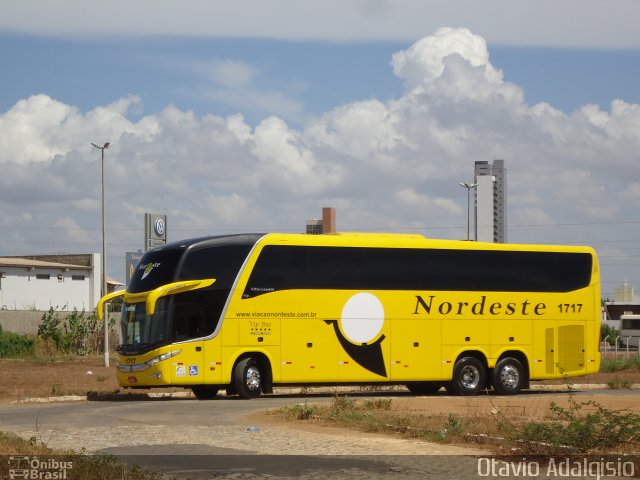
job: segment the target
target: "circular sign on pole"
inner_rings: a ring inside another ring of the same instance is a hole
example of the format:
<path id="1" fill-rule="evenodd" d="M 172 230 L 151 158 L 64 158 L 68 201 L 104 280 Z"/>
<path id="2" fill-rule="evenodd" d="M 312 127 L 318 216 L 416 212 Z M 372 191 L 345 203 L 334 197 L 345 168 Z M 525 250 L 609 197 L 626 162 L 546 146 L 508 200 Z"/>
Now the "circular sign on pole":
<path id="1" fill-rule="evenodd" d="M 167 244 L 167 216 L 163 214 L 151 213 L 145 213 L 145 251 L 157 247 Z"/>
<path id="2" fill-rule="evenodd" d="M 164 235 L 165 229 L 165 223 L 164 218 L 160 217 L 159 217 L 155 219 L 154 226 L 154 230 L 156 234 L 158 237 L 162 237 Z"/>

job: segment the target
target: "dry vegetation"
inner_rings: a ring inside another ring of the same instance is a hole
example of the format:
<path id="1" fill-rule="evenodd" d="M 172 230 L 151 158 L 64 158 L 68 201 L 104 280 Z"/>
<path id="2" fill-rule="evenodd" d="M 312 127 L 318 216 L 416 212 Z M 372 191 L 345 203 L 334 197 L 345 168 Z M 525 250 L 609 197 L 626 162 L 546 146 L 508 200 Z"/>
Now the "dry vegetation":
<path id="1" fill-rule="evenodd" d="M 0 432 L 0 456 L 5 458 L 14 457 L 21 457 L 38 458 L 45 461 L 63 463 L 72 467 L 65 470 L 64 476 L 54 477 L 46 477 L 47 474 L 51 475 L 57 473 L 55 469 L 51 471 L 46 469 L 34 472 L 45 476 L 40 478 L 64 478 L 70 480 L 104 479 L 137 480 L 160 480 L 161 476 L 154 473 L 145 471 L 136 466 L 123 463 L 114 457 L 106 455 L 88 456 L 84 455 L 80 452 L 59 452 L 39 443 L 33 438 L 27 441 L 15 435 Z M 0 478 L 32 478 L 13 476 L 9 474 L 9 463 L 1 462 L 0 467 Z"/>
<path id="2" fill-rule="evenodd" d="M 562 395 L 542 396 L 538 399 L 509 398 L 486 395 L 482 398 L 447 398 L 446 403 L 434 396 L 429 400 L 402 398 L 378 398 L 356 399 L 346 396 L 336 396 L 331 404 L 306 402 L 269 412 L 273 416 L 291 421 L 310 423 L 317 425 L 342 427 L 443 443 L 468 444 L 479 444 L 499 455 L 556 455 L 560 454 L 619 455 L 636 454 L 640 448 L 640 406 L 632 399 L 623 404 L 625 408 L 612 408 L 604 406 L 594 399 L 566 393 Z M 437 405 L 437 399 L 441 408 L 430 408 Z"/>

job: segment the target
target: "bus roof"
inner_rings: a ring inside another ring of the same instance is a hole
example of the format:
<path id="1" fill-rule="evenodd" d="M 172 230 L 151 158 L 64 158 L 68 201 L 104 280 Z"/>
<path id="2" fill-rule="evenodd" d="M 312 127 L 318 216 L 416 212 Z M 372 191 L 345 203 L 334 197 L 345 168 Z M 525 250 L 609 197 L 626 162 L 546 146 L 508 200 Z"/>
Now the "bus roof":
<path id="1" fill-rule="evenodd" d="M 472 241 L 428 238 L 419 234 L 390 233 L 346 232 L 315 235 L 300 233 L 249 233 L 211 236 L 206 236 L 182 240 L 155 248 L 151 251 L 186 249 L 190 247 L 199 247 L 231 245 L 280 244 L 307 246 L 334 246 L 357 247 L 399 248 L 430 248 L 472 250 L 534 251 L 566 252 L 589 253 L 595 255 L 593 248 L 586 246 L 550 245 L 538 244 L 516 244 L 508 243 L 504 244 Z"/>
<path id="2" fill-rule="evenodd" d="M 496 243 L 429 238 L 419 234 L 385 233 L 340 232 L 320 235 L 280 233 L 267 233 L 259 242 L 263 244 L 285 244 L 307 246 L 339 246 L 397 248 L 433 248 L 471 250 L 536 251 L 588 253 L 595 255 L 594 248 L 587 246 L 575 246 L 559 245 Z"/>

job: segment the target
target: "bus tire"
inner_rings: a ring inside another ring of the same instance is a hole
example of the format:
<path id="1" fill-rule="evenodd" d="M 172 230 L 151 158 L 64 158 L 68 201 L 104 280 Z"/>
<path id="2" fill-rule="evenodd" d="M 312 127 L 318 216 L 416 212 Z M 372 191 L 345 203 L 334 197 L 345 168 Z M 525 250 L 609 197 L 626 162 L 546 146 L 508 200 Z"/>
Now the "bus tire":
<path id="1" fill-rule="evenodd" d="M 195 396 L 199 400 L 209 400 L 214 399 L 217 395 L 219 388 L 214 386 L 206 385 L 199 385 L 191 388 Z"/>
<path id="2" fill-rule="evenodd" d="M 526 383 L 526 375 L 524 367 L 520 361 L 511 357 L 506 357 L 498 362 L 492 372 L 492 385 L 495 391 L 501 395 L 514 395 L 518 394 Z"/>
<path id="3" fill-rule="evenodd" d="M 471 396 L 475 395 L 481 390 L 486 387 L 486 372 L 483 363 L 475 357 L 463 357 L 455 362 L 452 381 L 447 386 L 449 392 L 464 396 Z"/>
<path id="4" fill-rule="evenodd" d="M 442 384 L 437 382 L 430 382 L 419 382 L 406 384 L 407 389 L 413 394 L 420 395 L 425 395 L 434 394 L 440 390 Z"/>
<path id="5" fill-rule="evenodd" d="M 239 396 L 244 399 L 256 398 L 261 395 L 263 384 L 263 377 L 258 364 L 253 358 L 247 357 L 238 362 L 235 367 L 234 374 L 234 387 Z"/>

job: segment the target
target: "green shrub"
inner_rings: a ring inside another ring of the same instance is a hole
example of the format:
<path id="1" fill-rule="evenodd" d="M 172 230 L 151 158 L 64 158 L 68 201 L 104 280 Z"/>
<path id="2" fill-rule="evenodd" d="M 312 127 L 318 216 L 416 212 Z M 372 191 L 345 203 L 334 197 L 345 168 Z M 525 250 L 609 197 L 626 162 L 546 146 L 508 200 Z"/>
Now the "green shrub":
<path id="1" fill-rule="evenodd" d="M 48 312 L 43 313 L 41 320 L 41 324 L 39 325 L 37 335 L 43 339 L 49 346 L 58 350 L 62 350 L 62 330 L 60 325 L 61 321 L 57 312 L 51 307 Z"/>
<path id="2" fill-rule="evenodd" d="M 83 311 L 74 310 L 67 314 L 66 320 L 62 321 L 59 312 L 51 308 L 42 315 L 41 323 L 38 329 L 38 336 L 42 338 L 50 350 L 68 354 L 85 355 L 89 353 L 102 351 L 104 343 L 103 323 L 98 321 L 95 313 L 87 314 Z M 115 322 L 110 316 L 110 330 L 113 335 Z"/>
<path id="3" fill-rule="evenodd" d="M 607 338 L 608 343 L 613 344 L 616 338 L 618 338 L 620 334 L 618 330 L 611 326 L 606 324 L 601 324 L 601 341 L 604 341 L 605 338 Z"/>
<path id="4" fill-rule="evenodd" d="M 9 358 L 24 357 L 33 355 L 35 342 L 33 337 L 25 335 L 22 335 L 11 332 L 5 332 L 0 330 L 0 358 Z"/>
<path id="5" fill-rule="evenodd" d="M 640 434 L 640 416 L 632 412 L 608 409 L 593 401 L 578 403 L 572 399 L 568 408 L 564 408 L 552 402 L 550 406 L 553 418 L 546 422 L 532 422 L 524 425 L 520 433 L 520 439 L 527 441 L 538 442 L 542 445 L 548 445 L 555 451 L 561 446 L 576 453 L 586 453 L 591 451 L 596 447 L 602 449 L 611 449 L 630 442 L 636 442 Z M 582 411 L 586 406 L 588 411 Z"/>
<path id="6" fill-rule="evenodd" d="M 640 369 L 640 356 L 635 356 L 627 358 L 603 359 L 602 358 L 601 369 L 604 372 L 611 373 L 631 369 Z"/>
<path id="7" fill-rule="evenodd" d="M 290 408 L 289 406 L 292 417 L 297 420 L 307 420 L 313 417 L 315 413 L 316 407 L 305 402 L 304 404 L 298 404 Z"/>
<path id="8" fill-rule="evenodd" d="M 607 381 L 607 385 L 609 389 L 630 389 L 633 387 L 633 383 L 631 380 L 627 379 L 623 379 L 616 377 L 613 378 Z"/>

